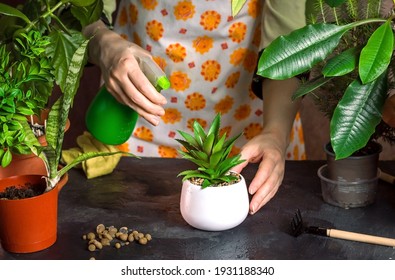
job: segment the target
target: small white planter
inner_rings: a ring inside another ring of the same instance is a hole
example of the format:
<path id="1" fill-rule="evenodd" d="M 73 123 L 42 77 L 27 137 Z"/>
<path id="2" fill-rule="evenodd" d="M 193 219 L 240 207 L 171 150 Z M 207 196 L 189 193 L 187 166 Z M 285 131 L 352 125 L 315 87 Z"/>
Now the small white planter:
<path id="1" fill-rule="evenodd" d="M 235 184 L 227 186 L 211 187 L 202 188 L 201 186 L 195 185 L 188 180 L 184 181 L 182 187 L 180 203 L 180 208 L 182 216 L 189 225 L 198 229 L 209 231 L 220 231 L 234 228 L 243 222 L 247 216 L 249 211 L 249 198 L 246 184 L 244 178 L 241 181 Z"/>

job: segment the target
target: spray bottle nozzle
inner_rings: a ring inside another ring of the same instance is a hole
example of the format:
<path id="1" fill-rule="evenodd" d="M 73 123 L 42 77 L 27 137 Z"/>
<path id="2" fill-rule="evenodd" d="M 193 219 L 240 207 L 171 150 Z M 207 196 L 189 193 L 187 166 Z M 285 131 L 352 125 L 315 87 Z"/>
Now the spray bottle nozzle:
<path id="1" fill-rule="evenodd" d="M 153 60 L 148 57 L 139 57 L 138 59 L 140 68 L 154 87 L 159 91 L 167 89 L 170 87 L 170 83 L 166 76 L 166 75 L 162 70 Z"/>

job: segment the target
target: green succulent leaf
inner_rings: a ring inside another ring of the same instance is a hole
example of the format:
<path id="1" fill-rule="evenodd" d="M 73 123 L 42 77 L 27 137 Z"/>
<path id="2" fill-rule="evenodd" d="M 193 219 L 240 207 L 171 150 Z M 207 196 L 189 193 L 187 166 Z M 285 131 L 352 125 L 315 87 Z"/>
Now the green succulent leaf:
<path id="1" fill-rule="evenodd" d="M 358 63 L 359 53 L 359 52 L 358 48 L 351 48 L 334 57 L 329 60 L 324 67 L 322 71 L 322 73 L 325 77 L 342 76 L 347 74 L 353 71 L 356 67 Z"/>
<path id="2" fill-rule="evenodd" d="M 359 72 L 361 80 L 364 84 L 368 83 L 376 79 L 387 69 L 391 59 L 392 54 L 394 50 L 394 36 L 391 25 L 391 21 L 387 21 L 374 31 L 374 32 L 369 39 L 366 45 L 362 50 L 360 55 L 359 66 Z"/>
<path id="3" fill-rule="evenodd" d="M 203 151 L 209 156 L 211 155 L 215 139 L 215 134 L 208 134 L 207 137 L 203 143 Z"/>
<path id="4" fill-rule="evenodd" d="M 350 84 L 336 108 L 332 117 L 330 124 L 331 143 L 336 155 L 336 159 L 341 159 L 349 156 L 366 145 L 374 131 L 376 126 L 381 120 L 381 113 L 387 94 L 387 76 L 385 72 L 371 83 L 363 84 L 358 80 L 356 80 Z"/>
<path id="5" fill-rule="evenodd" d="M 213 153 L 210 157 L 210 167 L 212 168 L 216 168 L 217 166 L 220 162 L 222 158 L 223 153 L 221 152 L 223 151 L 219 151 L 215 153 Z"/>
<path id="6" fill-rule="evenodd" d="M 180 139 L 174 139 L 183 146 L 184 146 L 186 150 L 190 152 L 191 151 L 195 149 L 195 147 L 193 146 L 187 141 Z"/>
<path id="7" fill-rule="evenodd" d="M 214 135 L 218 137 L 219 136 L 220 120 L 220 114 L 217 114 L 211 124 L 209 128 L 209 130 L 207 134 L 207 138 L 210 135 Z"/>
<path id="8" fill-rule="evenodd" d="M 195 138 L 191 135 L 187 133 L 182 131 L 178 131 L 180 135 L 184 138 L 189 145 L 187 146 L 191 146 L 195 148 L 196 150 L 199 146 L 199 144 Z M 181 144 L 183 144 L 182 142 Z"/>
<path id="9" fill-rule="evenodd" d="M 214 154 L 222 150 L 224 146 L 226 138 L 226 134 L 227 133 L 223 134 L 221 138 L 219 139 L 217 143 L 215 143 L 213 147 L 212 152 Z"/>
<path id="10" fill-rule="evenodd" d="M 198 144 L 199 145 L 195 147 L 203 147 L 203 143 L 206 139 L 206 135 L 204 130 L 198 121 L 194 121 L 193 127 L 194 135 L 195 139 Z"/>
<path id="11" fill-rule="evenodd" d="M 180 173 L 179 176 L 184 176 L 183 181 L 192 178 L 203 178 L 202 188 L 207 186 L 219 184 L 222 182 L 228 182 L 230 177 L 227 174 L 231 168 L 242 162 L 239 155 L 232 157 L 228 157 L 234 143 L 241 133 L 226 141 L 226 134 L 219 136 L 220 120 L 220 114 L 217 114 L 206 133 L 198 122 L 194 122 L 194 137 L 184 132 L 179 131 L 185 140 L 175 139 L 188 151 L 179 151 L 183 158 L 188 160 L 198 165 L 197 170 L 188 170 Z"/>

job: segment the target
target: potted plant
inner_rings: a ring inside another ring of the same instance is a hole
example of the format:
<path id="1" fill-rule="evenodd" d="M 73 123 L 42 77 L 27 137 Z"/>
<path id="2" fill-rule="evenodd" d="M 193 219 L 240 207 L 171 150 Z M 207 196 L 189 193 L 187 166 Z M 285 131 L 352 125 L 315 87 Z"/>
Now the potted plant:
<path id="1" fill-rule="evenodd" d="M 294 93 L 294 99 L 313 93 L 320 108 L 330 119 L 330 143 L 326 146 L 328 157 L 328 166 L 320 170 L 321 177 L 329 180 L 333 186 L 338 186 L 338 181 L 350 182 L 363 181 L 367 188 L 362 193 L 361 201 L 340 203 L 344 208 L 368 205 L 374 201 L 368 193 L 374 195 L 377 178 L 377 167 L 381 146 L 375 141 L 380 137 L 394 144 L 395 131 L 382 121 L 383 106 L 390 90 L 393 89 L 393 70 L 395 65 L 394 52 L 393 7 L 390 12 L 384 10 L 383 1 L 323 0 L 308 0 L 306 6 L 307 25 L 275 40 L 265 49 L 259 60 L 257 74 L 272 79 L 286 79 L 310 71 L 311 78 L 303 82 L 301 87 Z M 360 165 L 356 163 L 356 159 L 365 159 L 366 154 L 373 161 L 373 165 L 365 161 Z M 356 165 L 363 173 L 355 175 L 351 168 Z M 332 165 L 343 164 L 340 168 Z M 340 204 L 335 201 L 329 201 L 333 204 Z"/>
<path id="2" fill-rule="evenodd" d="M 244 161 L 240 159 L 240 154 L 233 156 L 229 156 L 234 143 L 241 134 L 227 140 L 227 134 L 220 135 L 220 114 L 217 114 L 210 126 L 207 133 L 203 129 L 199 123 L 195 121 L 193 127 L 193 135 L 182 131 L 177 131 L 184 139 L 175 139 L 183 146 L 184 150 L 180 152 L 182 157 L 192 162 L 197 165 L 197 169 L 183 171 L 177 176 L 183 176 L 183 182 L 180 201 L 180 207 L 181 213 L 185 221 L 193 227 L 203 230 L 212 231 L 218 231 L 230 229 L 238 225 L 244 221 L 248 214 L 249 206 L 249 197 L 245 180 L 242 175 L 232 172 L 231 169 Z"/>
<path id="3" fill-rule="evenodd" d="M 2 98 L 0 102 L 0 156 L 2 166 L 7 166 L 11 160 L 13 152 L 24 154 L 33 153 L 43 161 L 46 171 L 46 175 L 23 175 L 24 182 L 16 182 L 17 176 L 0 179 L 0 190 L 4 199 L 0 199 L 0 237 L 3 248 L 11 252 L 24 253 L 42 250 L 52 245 L 56 240 L 58 192 L 67 181 L 67 173 L 71 168 L 88 159 L 99 156 L 106 156 L 125 152 L 94 152 L 82 154 L 66 166 L 60 166 L 63 139 L 70 109 L 72 105 L 87 58 L 87 46 L 90 39 L 84 37 L 81 31 L 84 26 L 98 19 L 104 10 L 102 0 L 77 1 L 60 1 L 29 0 L 16 8 L 0 3 L 0 53 L 2 60 L 0 67 L 0 94 Z M 47 145 L 41 146 L 29 123 L 30 115 L 39 115 L 43 109 L 49 109 L 48 117 L 46 121 L 45 136 Z M 39 189 L 38 193 L 33 192 L 32 197 L 20 199 L 7 199 L 8 191 L 21 194 L 25 190 L 33 191 Z M 58 99 L 52 104 L 47 103 L 55 85 L 59 86 L 61 93 Z M 18 238 L 21 229 L 28 229 L 31 238 Z"/>

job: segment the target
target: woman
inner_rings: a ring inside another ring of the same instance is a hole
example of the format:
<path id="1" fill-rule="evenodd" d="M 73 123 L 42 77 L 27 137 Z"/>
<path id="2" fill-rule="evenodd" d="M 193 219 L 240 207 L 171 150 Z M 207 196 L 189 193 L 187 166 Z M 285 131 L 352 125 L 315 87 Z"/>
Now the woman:
<path id="1" fill-rule="evenodd" d="M 252 93 L 251 85 L 260 51 L 274 38 L 304 25 L 304 11 L 305 1 L 269 1 L 247 0 L 237 14 L 232 14 L 231 1 L 216 0 L 206 1 L 197 0 L 181 1 L 140 1 L 126 0 L 120 2 L 113 32 L 102 22 L 94 23 L 85 30 L 87 36 L 95 35 L 89 45 L 90 61 L 101 68 L 103 79 L 108 90 L 118 101 L 131 107 L 141 116 L 132 136 L 128 142 L 130 151 L 140 156 L 178 157 L 177 131 L 191 129 L 193 121 L 197 120 L 203 127 L 207 127 L 217 112 L 222 114 L 222 128 L 230 137 L 242 131 L 242 135 L 233 153 L 240 153 L 246 161 L 234 170 L 239 172 L 250 162 L 260 162 L 258 170 L 248 190 L 253 196 L 250 206 L 250 214 L 255 213 L 275 195 L 284 177 L 285 159 L 304 159 L 304 147 L 300 119 L 295 119 L 300 102 L 291 102 L 291 96 L 301 81 L 295 78 L 284 81 L 264 80 L 261 86 L 264 103 Z M 171 89 L 158 93 L 138 67 L 137 59 L 143 56 L 149 56 L 163 69 L 171 83 Z"/>

